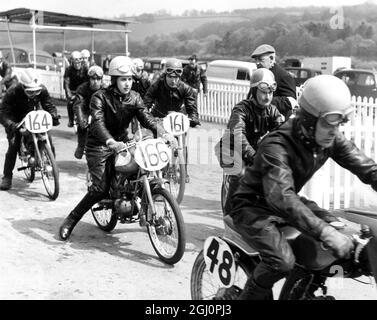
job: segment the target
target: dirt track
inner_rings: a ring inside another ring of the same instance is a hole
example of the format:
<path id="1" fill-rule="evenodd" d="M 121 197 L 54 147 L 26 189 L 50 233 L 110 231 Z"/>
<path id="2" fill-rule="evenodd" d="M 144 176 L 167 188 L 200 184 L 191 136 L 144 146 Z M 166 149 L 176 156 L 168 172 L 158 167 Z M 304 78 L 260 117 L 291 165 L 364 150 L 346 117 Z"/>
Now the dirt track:
<path id="1" fill-rule="evenodd" d="M 173 267 L 166 265 L 159 260 L 152 247 L 145 229 L 140 228 L 138 224 L 118 224 L 112 233 L 106 234 L 97 227 L 90 213 L 85 216 L 76 227 L 69 242 L 58 241 L 57 233 L 59 226 L 64 218 L 81 198 L 86 191 L 85 180 L 86 161 L 74 159 L 73 154 L 76 144 L 76 137 L 71 129 L 66 126 L 65 108 L 61 107 L 59 111 L 63 116 L 61 125 L 52 131 L 60 171 L 61 191 L 57 201 L 50 201 L 46 196 L 42 181 L 39 177 L 31 184 L 25 181 L 22 172 L 14 172 L 13 188 L 8 192 L 0 191 L 0 299 L 142 299 L 151 300 L 190 299 L 190 273 L 195 258 L 206 236 L 220 234 L 222 229 L 220 202 L 220 188 L 222 173 L 218 165 L 202 164 L 194 164 L 189 167 L 191 182 L 186 188 L 185 196 L 181 206 L 186 224 L 187 238 L 186 252 L 182 260 Z M 341 299 L 377 299 L 376 290 L 371 286 L 345 282 L 344 289 L 337 290 Z M 7 144 L 4 129 L 0 128 L 0 166 L 2 171 Z M 218 125 L 204 123 L 201 129 L 214 130 L 223 127 Z M 189 153 L 197 154 L 197 145 L 192 144 Z"/>

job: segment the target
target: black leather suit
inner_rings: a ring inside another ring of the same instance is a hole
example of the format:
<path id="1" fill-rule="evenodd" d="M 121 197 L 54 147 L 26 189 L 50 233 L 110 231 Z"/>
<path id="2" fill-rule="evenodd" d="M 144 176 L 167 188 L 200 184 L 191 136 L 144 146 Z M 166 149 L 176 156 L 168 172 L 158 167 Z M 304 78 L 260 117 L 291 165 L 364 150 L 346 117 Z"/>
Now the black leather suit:
<path id="1" fill-rule="evenodd" d="M 7 133 L 8 144 L 9 144 L 5 159 L 3 173 L 5 177 L 12 177 L 12 173 L 16 160 L 18 151 L 20 147 L 20 135 L 19 131 L 12 131 L 12 127 L 21 121 L 27 114 L 29 112 L 40 105 L 43 109 L 51 114 L 56 126 L 58 123 L 57 109 L 53 103 L 46 87 L 42 85 L 42 89 L 39 95 L 32 99 L 28 98 L 23 89 L 22 84 L 18 84 L 10 87 L 4 96 L 0 108 L 0 123 L 4 126 Z M 54 152 L 54 149 L 52 143 L 51 145 Z"/>
<path id="2" fill-rule="evenodd" d="M 179 81 L 177 88 L 171 88 L 166 84 L 165 75 L 164 73 L 159 79 L 150 86 L 143 99 L 146 107 L 150 110 L 153 116 L 163 118 L 167 115 L 169 111 L 184 112 L 183 103 L 188 117 L 193 121 L 199 123 L 199 119 L 195 97 L 193 90 L 190 86 L 183 82 Z"/>
<path id="3" fill-rule="evenodd" d="M 287 121 L 278 129 L 269 134 L 261 143 L 255 156 L 253 165 L 248 167 L 237 183 L 236 189 L 229 200 L 230 209 L 229 213 L 237 230 L 253 248 L 260 252 L 262 260 L 253 272 L 253 276 L 256 282 L 266 288 L 272 288 L 273 284 L 280 279 L 293 268 L 295 260 L 291 247 L 278 228 L 280 224 L 287 223 L 318 240 L 321 232 L 326 223 L 336 220 L 329 212 L 321 208 L 314 202 L 299 196 L 298 192 L 314 174 L 330 157 L 341 166 L 349 170 L 360 178 L 363 182 L 371 185 L 377 191 L 377 165 L 373 160 L 365 156 L 353 143 L 349 141 L 339 132 L 332 147 L 324 149 L 319 147 L 315 142 L 314 137 L 310 138 L 303 134 L 301 117 L 296 117 Z"/>

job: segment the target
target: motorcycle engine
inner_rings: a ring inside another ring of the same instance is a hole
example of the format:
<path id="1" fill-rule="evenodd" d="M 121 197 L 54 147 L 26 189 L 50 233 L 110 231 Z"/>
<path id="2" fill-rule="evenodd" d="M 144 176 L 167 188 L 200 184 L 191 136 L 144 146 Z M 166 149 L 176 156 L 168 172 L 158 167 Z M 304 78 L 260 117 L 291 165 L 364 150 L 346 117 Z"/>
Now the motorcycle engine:
<path id="1" fill-rule="evenodd" d="M 132 215 L 132 202 L 125 199 L 116 199 L 114 203 L 114 206 L 119 215 L 129 217 L 133 216 Z"/>

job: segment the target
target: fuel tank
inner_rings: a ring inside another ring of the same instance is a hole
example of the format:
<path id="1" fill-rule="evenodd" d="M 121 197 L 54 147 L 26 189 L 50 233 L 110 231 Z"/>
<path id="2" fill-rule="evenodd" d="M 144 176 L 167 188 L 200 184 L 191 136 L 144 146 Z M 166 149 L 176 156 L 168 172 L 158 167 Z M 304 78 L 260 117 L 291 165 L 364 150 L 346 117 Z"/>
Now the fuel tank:
<path id="1" fill-rule="evenodd" d="M 291 245 L 296 258 L 296 262 L 301 265 L 310 270 L 321 270 L 329 266 L 337 260 L 330 250 L 324 247 L 322 243 L 309 236 L 302 234 L 300 234 L 295 240 L 291 242 Z M 351 236 L 354 234 L 360 234 L 361 225 L 341 218 L 338 219 L 343 223 L 343 227 L 336 227 L 338 231 L 346 235 Z"/>

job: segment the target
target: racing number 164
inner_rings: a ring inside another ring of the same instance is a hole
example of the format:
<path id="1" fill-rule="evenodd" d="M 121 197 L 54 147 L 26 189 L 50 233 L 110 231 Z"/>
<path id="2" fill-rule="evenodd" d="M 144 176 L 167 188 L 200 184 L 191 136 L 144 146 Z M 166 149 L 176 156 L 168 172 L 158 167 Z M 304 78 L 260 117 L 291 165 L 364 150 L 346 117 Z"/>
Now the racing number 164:
<path id="1" fill-rule="evenodd" d="M 46 114 L 44 113 L 41 120 L 40 118 L 39 120 L 39 113 L 33 113 L 35 114 L 30 113 L 28 116 L 29 126 L 32 130 L 38 131 L 39 130 L 43 127 L 45 127 L 45 130 L 48 131 L 50 127 L 51 123 L 49 122 Z"/>

